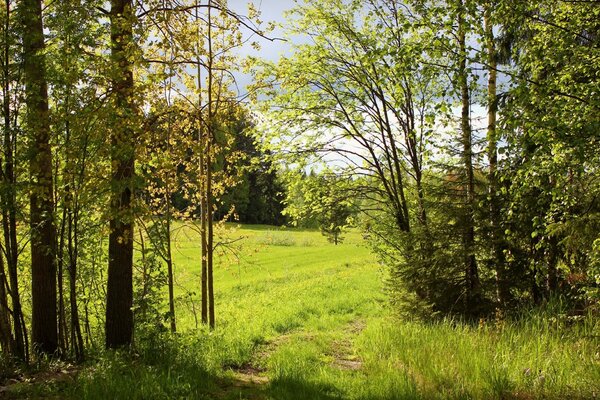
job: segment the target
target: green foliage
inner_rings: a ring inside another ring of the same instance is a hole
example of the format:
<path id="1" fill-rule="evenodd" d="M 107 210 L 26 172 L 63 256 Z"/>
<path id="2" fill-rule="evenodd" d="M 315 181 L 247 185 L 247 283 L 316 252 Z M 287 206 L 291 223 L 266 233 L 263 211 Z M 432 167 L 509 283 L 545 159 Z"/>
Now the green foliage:
<path id="1" fill-rule="evenodd" d="M 168 320 L 168 314 L 161 312 L 160 307 L 164 299 L 164 290 L 167 280 L 165 269 L 161 257 L 154 248 L 143 246 L 140 250 L 139 258 L 134 266 L 136 273 L 134 276 L 134 287 L 135 289 L 133 310 L 137 330 L 143 335 L 148 334 L 153 335 L 158 331 L 165 329 L 163 325 Z M 151 227 L 148 231 L 149 236 L 156 235 L 155 231 Z"/>
<path id="2" fill-rule="evenodd" d="M 500 315 L 470 325 L 449 318 L 430 324 L 409 318 L 400 320 L 389 317 L 374 256 L 369 253 L 357 232 L 349 231 L 346 243 L 331 247 L 318 232 L 286 229 L 285 233 L 299 243 L 307 239 L 314 240 L 315 248 L 269 245 L 260 249 L 248 248 L 241 267 L 217 270 L 218 305 L 223 320 L 213 332 L 193 330 L 191 310 L 182 313 L 183 332 L 176 335 L 156 332 L 139 341 L 134 353 L 99 353 L 85 365 L 74 382 L 57 386 L 49 385 L 42 392 L 29 386 L 19 388 L 22 398 L 36 393 L 66 398 L 128 398 L 139 399 L 188 398 L 367 399 L 480 399 L 516 397 L 537 398 L 592 397 L 598 382 L 598 320 L 593 313 L 574 320 L 564 313 L 569 307 L 556 301 L 543 308 L 532 309 L 514 319 Z M 191 288 L 196 284 L 186 277 L 198 269 L 188 256 L 198 250 L 195 239 L 181 235 L 177 247 L 182 250 L 177 256 L 180 279 Z M 272 227 L 242 226 L 248 242 L 257 243 Z M 255 381 L 248 383 L 247 370 Z"/>
<path id="3" fill-rule="evenodd" d="M 600 83 L 590 60 L 598 55 L 598 8 L 590 4 L 555 4 L 543 1 L 512 12 L 510 17 L 501 21 L 513 38 L 512 53 L 517 73 L 513 89 L 508 93 L 506 107 L 503 111 L 508 149 L 504 177 L 507 196 L 507 234 L 510 244 L 510 261 L 513 269 L 526 269 L 532 285 L 553 292 L 558 291 L 583 301 L 597 301 L 597 297 L 586 297 L 582 289 L 597 287 L 593 270 L 594 243 L 600 234 L 596 198 L 599 188 L 597 162 L 598 148 L 594 133 L 599 125 L 597 96 L 592 95 Z"/>
<path id="4" fill-rule="evenodd" d="M 308 175 L 302 172 L 289 171 L 286 177 L 288 185 L 285 214 L 291 216 L 294 226 L 309 227 L 318 226 L 322 233 L 332 243 L 337 244 L 343 241 L 342 233 L 352 224 L 352 218 L 356 213 L 357 206 L 353 200 L 347 196 L 354 183 L 350 183 L 328 171 L 323 171 L 318 174 L 312 172 Z"/>
<path id="5" fill-rule="evenodd" d="M 251 132 L 254 125 L 247 114 L 243 114 L 243 118 L 232 128 L 236 131 L 233 152 L 238 152 L 243 155 L 235 167 L 239 172 L 238 181 L 234 187 L 228 188 L 224 194 L 218 211 L 218 215 L 226 215 L 233 207 L 236 218 L 236 222 L 254 224 L 283 225 L 286 219 L 282 214 L 285 191 L 278 173 L 277 168 L 273 165 L 271 155 L 255 143 Z"/>
<path id="6" fill-rule="evenodd" d="M 267 116 L 259 127 L 266 145 L 293 170 L 305 171 L 316 162 L 324 161 L 340 176 L 355 184 L 342 187 L 346 198 L 356 199 L 373 246 L 392 273 L 387 286 L 396 306 L 425 314 L 485 315 L 499 308 L 509 311 L 531 303 L 538 304 L 558 293 L 570 298 L 574 313 L 597 302 L 597 290 L 594 243 L 599 235 L 598 215 L 597 154 L 598 103 L 597 99 L 598 9 L 593 3 L 518 2 L 510 1 L 490 2 L 463 0 L 435 2 L 415 0 L 399 6 L 392 1 L 308 1 L 291 10 L 289 34 L 308 38 L 275 64 L 265 62 L 254 73 L 267 99 L 259 103 Z M 312 199 L 329 199 L 333 196 L 311 189 L 311 175 L 290 172 L 286 213 L 300 224 L 336 229 L 327 213 L 310 213 Z M 483 83 L 493 69 L 499 77 L 496 82 Z M 488 133 L 482 120 L 484 111 L 488 112 Z"/>

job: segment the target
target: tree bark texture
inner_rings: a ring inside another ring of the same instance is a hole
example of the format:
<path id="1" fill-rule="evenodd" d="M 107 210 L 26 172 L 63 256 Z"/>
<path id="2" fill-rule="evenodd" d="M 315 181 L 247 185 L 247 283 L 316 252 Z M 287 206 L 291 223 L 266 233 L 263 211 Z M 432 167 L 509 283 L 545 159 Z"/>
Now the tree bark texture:
<path id="1" fill-rule="evenodd" d="M 133 37 L 133 6 L 131 0 L 111 0 L 111 36 L 112 84 L 114 105 L 111 132 L 111 155 L 112 165 L 111 194 L 111 217 L 109 238 L 106 319 L 106 348 L 116 348 L 127 347 L 132 343 L 133 333 L 133 314 L 132 310 L 133 294 L 132 274 L 133 266 L 133 216 L 132 203 L 134 168 L 134 123 L 135 107 L 133 97 L 134 84 L 132 55 Z"/>
<path id="2" fill-rule="evenodd" d="M 50 126 L 48 104 L 48 95 L 44 55 L 44 40 L 42 20 L 42 7 L 41 0 L 25 0 L 21 3 L 24 28 L 23 35 L 23 55 L 27 111 L 27 130 L 31 140 L 29 152 L 30 160 L 30 177 L 31 181 L 30 196 L 31 258 L 32 278 L 32 343 L 35 350 L 51 354 L 57 350 L 58 340 L 56 298 L 57 294 L 56 273 L 56 231 L 53 218 L 54 210 L 53 196 L 52 153 L 50 142 Z"/>
<path id="3" fill-rule="evenodd" d="M 463 239 L 466 286 L 465 290 L 467 311 L 474 310 L 476 303 L 477 293 L 479 289 L 479 281 L 477 264 L 474 252 L 475 246 L 474 212 L 475 198 L 474 172 L 473 167 L 472 132 L 470 122 L 470 99 L 467 64 L 465 5 L 464 0 L 458 0 L 458 42 L 459 50 L 458 81 L 461 94 L 461 125 L 463 166 L 465 170 L 466 181 L 464 185 L 465 189 L 465 215 Z"/>

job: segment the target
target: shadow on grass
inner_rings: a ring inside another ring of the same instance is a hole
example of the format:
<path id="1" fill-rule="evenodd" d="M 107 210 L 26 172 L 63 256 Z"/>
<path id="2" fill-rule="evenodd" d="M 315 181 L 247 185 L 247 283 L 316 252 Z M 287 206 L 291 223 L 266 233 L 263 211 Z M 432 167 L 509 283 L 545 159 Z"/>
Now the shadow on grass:
<path id="1" fill-rule="evenodd" d="M 276 400 L 301 400 L 305 399 L 324 400 L 343 399 L 343 396 L 338 389 L 331 385 L 323 384 L 317 384 L 298 379 L 290 378 L 280 378 L 271 382 L 267 389 L 268 398 Z"/>

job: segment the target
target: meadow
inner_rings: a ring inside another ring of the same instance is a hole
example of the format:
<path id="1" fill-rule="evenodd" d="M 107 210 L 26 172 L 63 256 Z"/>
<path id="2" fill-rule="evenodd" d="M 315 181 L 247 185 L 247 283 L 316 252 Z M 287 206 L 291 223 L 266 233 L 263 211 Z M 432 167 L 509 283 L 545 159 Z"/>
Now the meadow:
<path id="1" fill-rule="evenodd" d="M 222 254 L 218 259 L 215 280 L 217 326 L 213 332 L 196 325 L 197 316 L 186 297 L 200 286 L 198 237 L 194 231 L 183 227 L 176 230 L 174 253 L 176 282 L 178 334 L 174 336 L 156 329 L 138 333 L 136 350 L 130 353 L 92 353 L 87 363 L 66 379 L 39 379 L 35 382 L 17 384 L 0 393 L 8 398 L 137 399 L 506 399 L 590 399 L 600 395 L 600 323 L 589 315 L 575 321 L 562 317 L 559 308 L 526 312 L 516 323 L 508 319 L 482 321 L 478 324 L 469 325 L 449 320 L 428 323 L 396 317 L 387 304 L 384 288 L 385 274 L 358 231 L 348 232 L 343 245 L 332 245 L 317 231 L 261 226 L 242 226 L 222 235 Z M 50 365 L 46 368 L 65 369 L 64 364 Z"/>

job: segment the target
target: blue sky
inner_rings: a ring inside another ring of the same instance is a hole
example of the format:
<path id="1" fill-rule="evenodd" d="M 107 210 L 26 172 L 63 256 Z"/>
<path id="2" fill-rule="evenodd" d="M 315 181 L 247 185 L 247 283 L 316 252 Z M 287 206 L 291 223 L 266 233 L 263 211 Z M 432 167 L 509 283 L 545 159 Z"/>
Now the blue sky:
<path id="1" fill-rule="evenodd" d="M 261 11 L 261 19 L 265 24 L 271 21 L 281 23 L 285 21 L 283 15 L 286 10 L 293 8 L 296 2 L 293 0 L 253 0 L 255 7 Z M 259 55 L 263 58 L 271 60 L 276 60 L 281 53 L 286 51 L 289 47 L 288 43 L 281 41 L 269 41 L 264 39 L 256 38 L 262 47 Z M 248 0 L 230 0 L 228 3 L 230 7 L 240 14 L 245 15 L 247 8 Z M 283 32 L 279 29 L 271 34 L 275 37 L 283 37 Z M 249 46 L 243 52 L 255 53 Z"/>
<path id="2" fill-rule="evenodd" d="M 289 51 L 292 43 L 280 40 L 271 41 L 255 36 L 251 40 L 259 43 L 262 48 L 258 52 L 248 44 L 239 50 L 240 55 L 260 57 L 272 61 L 278 60 L 281 55 Z M 252 0 L 256 8 L 261 11 L 261 18 L 265 27 L 268 22 L 285 23 L 284 12 L 294 7 L 297 1 L 293 0 Z M 230 8 L 239 14 L 246 15 L 247 11 L 248 0 L 229 0 L 228 5 Z M 240 91 L 245 92 L 245 87 L 252 82 L 249 75 L 239 72 L 235 74 Z M 282 29 L 278 28 L 268 36 L 282 38 L 283 34 Z"/>

